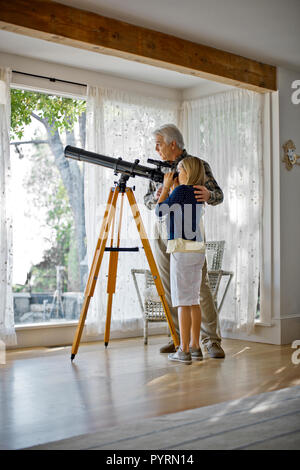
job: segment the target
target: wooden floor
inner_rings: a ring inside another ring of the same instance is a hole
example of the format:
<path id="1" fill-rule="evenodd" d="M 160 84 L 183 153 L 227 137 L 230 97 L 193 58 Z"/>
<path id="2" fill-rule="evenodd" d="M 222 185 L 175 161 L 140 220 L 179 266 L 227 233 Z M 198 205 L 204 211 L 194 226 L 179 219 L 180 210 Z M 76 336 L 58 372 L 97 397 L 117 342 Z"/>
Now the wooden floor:
<path id="1" fill-rule="evenodd" d="M 26 349 L 7 352 L 7 364 L 0 367 L 0 449 L 18 449 L 86 433 L 104 430 L 111 426 L 213 404 L 292 386 L 300 385 L 300 365 L 294 365 L 291 360 L 293 349 L 289 346 L 278 346 L 234 340 L 223 340 L 223 347 L 226 353 L 226 359 L 211 359 L 205 355 L 204 360 L 188 366 L 167 361 L 167 355 L 159 355 L 159 347 L 167 342 L 167 336 L 150 337 L 149 345 L 145 347 L 142 338 L 122 340 L 112 340 L 106 350 L 103 343 L 81 344 L 74 362 L 70 361 L 71 347 Z"/>

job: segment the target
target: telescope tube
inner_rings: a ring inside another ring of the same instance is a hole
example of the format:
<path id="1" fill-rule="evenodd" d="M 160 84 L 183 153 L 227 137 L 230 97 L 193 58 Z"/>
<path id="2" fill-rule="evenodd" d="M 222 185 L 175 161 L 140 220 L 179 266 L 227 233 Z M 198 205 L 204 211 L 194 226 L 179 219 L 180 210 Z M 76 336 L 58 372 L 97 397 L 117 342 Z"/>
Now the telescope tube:
<path id="1" fill-rule="evenodd" d="M 164 176 L 160 169 L 156 168 L 147 167 L 139 164 L 139 159 L 134 162 L 130 162 L 126 161 L 121 158 L 118 159 L 106 156 L 68 145 L 66 146 L 64 151 L 65 157 L 89 163 L 97 164 L 104 167 L 108 168 L 113 169 L 115 173 L 122 173 L 132 177 L 138 176 L 149 179 L 156 182 L 163 182 Z"/>

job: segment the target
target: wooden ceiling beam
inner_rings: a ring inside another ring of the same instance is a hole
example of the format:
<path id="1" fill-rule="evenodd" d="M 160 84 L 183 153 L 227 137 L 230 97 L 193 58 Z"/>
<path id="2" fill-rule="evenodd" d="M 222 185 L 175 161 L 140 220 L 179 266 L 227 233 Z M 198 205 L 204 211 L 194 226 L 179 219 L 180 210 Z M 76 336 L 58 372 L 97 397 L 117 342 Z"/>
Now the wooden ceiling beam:
<path id="1" fill-rule="evenodd" d="M 64 5 L 48 0 L 0 0 L 0 29 L 17 33 L 91 51 L 114 56 L 211 80 L 260 92 L 273 91 L 277 90 L 276 75 L 276 67 L 262 63 L 224 51 L 185 40 L 174 36 L 148 29 L 86 11 Z"/>

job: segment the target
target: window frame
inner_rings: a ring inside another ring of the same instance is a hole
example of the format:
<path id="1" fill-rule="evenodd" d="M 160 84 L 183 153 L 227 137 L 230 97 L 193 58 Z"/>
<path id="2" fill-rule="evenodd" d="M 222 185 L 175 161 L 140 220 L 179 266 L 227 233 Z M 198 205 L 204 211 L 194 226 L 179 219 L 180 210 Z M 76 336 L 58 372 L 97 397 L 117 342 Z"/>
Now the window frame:
<path id="1" fill-rule="evenodd" d="M 20 89 L 39 93 L 52 94 L 66 98 L 86 100 L 86 86 L 83 86 L 58 82 L 50 82 L 50 80 L 41 78 L 17 74 L 12 73 L 11 89 Z M 15 325 L 16 332 L 19 332 L 31 330 L 38 330 L 42 328 L 48 329 L 60 327 L 73 327 L 77 325 L 78 321 L 71 320 L 67 321 L 38 323 L 33 323 L 19 324 Z M 74 92 L 78 89 L 77 93 Z"/>

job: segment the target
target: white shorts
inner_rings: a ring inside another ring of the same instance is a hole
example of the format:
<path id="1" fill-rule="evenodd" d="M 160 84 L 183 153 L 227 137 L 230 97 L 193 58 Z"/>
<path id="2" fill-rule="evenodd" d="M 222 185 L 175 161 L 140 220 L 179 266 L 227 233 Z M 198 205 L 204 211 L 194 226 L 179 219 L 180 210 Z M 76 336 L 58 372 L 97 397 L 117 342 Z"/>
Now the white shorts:
<path id="1" fill-rule="evenodd" d="M 170 280 L 172 305 L 173 307 L 182 306 L 196 305 L 200 303 L 200 287 L 202 279 L 202 270 L 205 259 L 205 253 L 196 253 L 174 252 L 170 254 Z"/>

